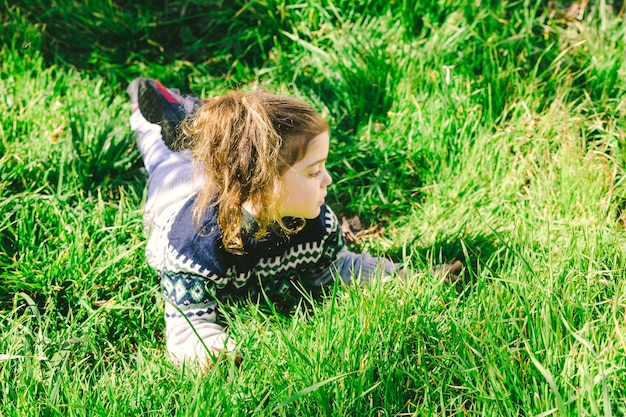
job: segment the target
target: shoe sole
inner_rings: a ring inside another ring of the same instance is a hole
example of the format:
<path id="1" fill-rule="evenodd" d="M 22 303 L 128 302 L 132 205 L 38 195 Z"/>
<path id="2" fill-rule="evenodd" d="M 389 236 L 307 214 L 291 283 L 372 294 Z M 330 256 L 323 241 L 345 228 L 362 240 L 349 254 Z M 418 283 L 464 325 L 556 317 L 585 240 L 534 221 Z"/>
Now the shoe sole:
<path id="1" fill-rule="evenodd" d="M 140 97 L 140 109 L 144 117 L 150 122 L 160 125 L 162 129 L 161 133 L 164 142 L 169 149 L 176 151 L 183 149 L 185 146 L 179 142 L 181 117 L 167 109 L 163 102 L 164 92 L 156 90 L 159 88 L 150 80 L 146 80 L 139 83 L 138 90 L 138 97 Z"/>

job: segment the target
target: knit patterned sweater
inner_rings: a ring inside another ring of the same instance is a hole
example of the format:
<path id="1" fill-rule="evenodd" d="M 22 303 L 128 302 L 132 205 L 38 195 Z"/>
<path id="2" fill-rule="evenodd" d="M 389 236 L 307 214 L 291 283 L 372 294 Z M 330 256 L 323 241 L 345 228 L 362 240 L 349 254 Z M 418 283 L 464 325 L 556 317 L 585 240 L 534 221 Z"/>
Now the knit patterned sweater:
<path id="1" fill-rule="evenodd" d="M 167 300 L 165 312 L 167 347 L 176 361 L 188 359 L 206 361 L 210 355 L 208 351 L 235 350 L 234 341 L 228 337 L 218 320 L 217 303 L 234 298 L 255 296 L 262 292 L 276 301 L 297 293 L 296 286 L 315 292 L 333 283 L 336 277 L 347 283 L 355 276 L 367 281 L 376 276 L 384 277 L 392 275 L 394 267 L 388 260 L 350 252 L 346 249 L 337 218 L 327 205 L 322 205 L 320 214 L 316 219 L 308 220 L 300 231 L 289 236 L 278 233 L 269 233 L 267 237 L 258 240 L 249 236 L 244 239 L 244 255 L 238 255 L 227 252 L 223 245 L 215 207 L 208 207 L 199 223 L 193 220 L 194 196 L 181 203 L 180 208 L 172 213 L 161 231 L 160 245 L 163 257 L 160 262 L 162 291 Z"/>

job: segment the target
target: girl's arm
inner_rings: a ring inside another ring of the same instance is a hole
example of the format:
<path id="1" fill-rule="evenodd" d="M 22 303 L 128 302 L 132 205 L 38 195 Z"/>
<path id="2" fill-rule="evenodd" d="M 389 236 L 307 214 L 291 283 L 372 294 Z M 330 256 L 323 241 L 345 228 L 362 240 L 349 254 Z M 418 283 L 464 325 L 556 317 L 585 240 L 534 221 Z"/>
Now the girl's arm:
<path id="1" fill-rule="evenodd" d="M 237 355 L 234 341 L 228 337 L 223 328 L 218 322 L 216 304 L 214 296 L 208 292 L 205 279 L 197 275 L 186 273 L 170 273 L 164 272 L 161 279 L 163 294 L 166 298 L 165 315 L 167 349 L 174 360 L 180 363 L 187 361 L 198 361 L 201 366 L 210 366 L 221 352 Z"/>
<path id="2" fill-rule="evenodd" d="M 393 263 L 389 259 L 382 257 L 375 257 L 367 253 L 356 253 L 349 251 L 344 245 L 337 254 L 334 262 L 322 274 L 304 277 L 304 284 L 312 289 L 318 289 L 324 286 L 333 284 L 338 275 L 344 283 L 348 284 L 355 280 L 361 283 L 368 283 L 377 279 L 384 282 L 389 280 L 397 275 L 401 275 L 403 270 L 402 265 Z"/>
<path id="3" fill-rule="evenodd" d="M 344 246 L 337 255 L 337 259 L 331 268 L 331 273 L 339 274 L 345 283 L 349 283 L 353 279 L 359 279 L 360 282 L 367 283 L 372 281 L 378 279 L 384 282 L 389 280 L 399 273 L 401 273 L 402 265 L 395 264 L 388 259 L 383 257 L 375 257 L 367 253 L 355 253 L 350 251 Z"/>
<path id="4" fill-rule="evenodd" d="M 355 253 L 348 250 L 340 228 L 338 218 L 329 206 L 324 205 L 319 219 L 322 225 L 323 235 L 324 254 L 317 267 L 310 268 L 309 272 L 301 275 L 303 284 L 313 290 L 332 284 L 338 275 L 345 284 L 357 280 L 363 284 L 377 279 L 385 282 L 398 274 L 403 275 L 403 265 L 395 264 L 385 257 L 376 257 L 366 253 Z"/>

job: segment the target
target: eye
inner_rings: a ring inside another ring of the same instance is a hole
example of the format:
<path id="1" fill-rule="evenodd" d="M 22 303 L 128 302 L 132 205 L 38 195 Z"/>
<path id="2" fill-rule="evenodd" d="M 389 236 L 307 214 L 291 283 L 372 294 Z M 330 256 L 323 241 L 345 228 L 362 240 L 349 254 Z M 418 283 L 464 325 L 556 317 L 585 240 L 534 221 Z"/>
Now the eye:
<path id="1" fill-rule="evenodd" d="M 311 167 L 312 170 L 315 169 L 315 171 L 311 171 L 306 175 L 310 178 L 315 178 L 319 176 L 324 172 L 326 171 L 326 168 L 324 163 L 323 162 L 319 164 Z"/>

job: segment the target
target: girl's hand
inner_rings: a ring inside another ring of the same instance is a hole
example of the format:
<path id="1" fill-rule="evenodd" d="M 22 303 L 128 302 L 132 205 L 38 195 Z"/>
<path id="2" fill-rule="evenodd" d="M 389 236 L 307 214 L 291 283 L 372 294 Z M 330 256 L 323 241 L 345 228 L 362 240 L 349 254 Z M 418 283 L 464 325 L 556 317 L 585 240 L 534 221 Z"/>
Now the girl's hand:
<path id="1" fill-rule="evenodd" d="M 461 281 L 459 276 L 462 269 L 462 264 L 460 260 L 456 260 L 451 263 L 442 264 L 435 266 L 434 275 L 438 277 L 441 276 L 445 283 L 450 283 L 457 284 Z"/>
<path id="2" fill-rule="evenodd" d="M 232 359 L 237 367 L 239 367 L 243 361 L 243 357 L 240 352 L 236 351 L 225 352 L 221 349 L 215 348 L 210 348 L 211 352 L 211 357 L 206 358 L 205 362 L 201 363 L 200 366 L 201 371 L 206 374 L 216 365 L 223 360 L 228 360 Z"/>

